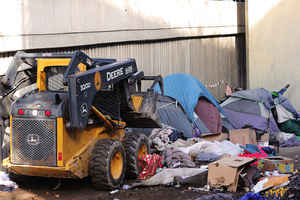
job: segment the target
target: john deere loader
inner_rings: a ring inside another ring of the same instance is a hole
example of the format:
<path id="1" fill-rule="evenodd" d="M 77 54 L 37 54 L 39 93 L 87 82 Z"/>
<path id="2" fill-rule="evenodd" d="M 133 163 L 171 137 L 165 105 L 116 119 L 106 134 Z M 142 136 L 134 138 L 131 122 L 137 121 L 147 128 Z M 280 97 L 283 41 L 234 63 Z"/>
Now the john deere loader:
<path id="1" fill-rule="evenodd" d="M 158 83 L 162 90 L 162 80 L 160 76 L 144 76 L 143 72 L 138 72 L 135 60 L 131 58 L 120 62 L 113 59 L 101 59 L 91 58 L 79 51 L 72 54 L 36 54 L 18 53 L 18 59 L 22 61 L 31 60 L 31 64 L 36 73 L 36 89 L 31 90 L 14 101 L 11 105 L 9 119 L 10 135 L 9 156 L 3 160 L 2 165 L 13 175 L 50 177 L 61 178 L 83 178 L 89 176 L 96 189 L 118 188 L 126 176 L 130 178 L 136 178 L 141 170 L 138 165 L 138 157 L 149 153 L 149 143 L 147 137 L 143 134 L 134 132 L 125 134 L 125 127 L 142 128 L 151 128 L 160 127 L 156 109 L 156 102 L 158 94 L 153 91 L 154 84 Z M 148 90 L 142 90 L 142 84 L 144 80 L 152 81 L 153 85 Z"/>

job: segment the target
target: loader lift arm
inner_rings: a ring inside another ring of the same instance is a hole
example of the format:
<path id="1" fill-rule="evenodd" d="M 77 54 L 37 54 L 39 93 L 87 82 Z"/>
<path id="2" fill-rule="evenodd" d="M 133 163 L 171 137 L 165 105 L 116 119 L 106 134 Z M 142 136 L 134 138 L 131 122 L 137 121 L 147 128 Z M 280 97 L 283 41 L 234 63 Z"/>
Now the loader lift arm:
<path id="1" fill-rule="evenodd" d="M 113 85 L 130 77 L 137 72 L 137 68 L 136 64 L 135 59 L 128 59 L 124 61 L 120 62 L 114 62 L 103 66 L 97 65 L 98 61 L 90 58 L 82 52 L 76 52 L 73 56 L 67 69 L 64 75 L 64 79 L 68 85 L 69 104 L 70 118 L 70 126 L 73 128 L 78 128 L 82 129 L 86 127 L 88 120 L 89 115 L 92 105 L 95 96 L 101 89 L 106 88 L 110 85 Z M 81 63 L 87 66 L 87 71 L 79 73 L 78 74 L 79 70 L 77 66 Z"/>

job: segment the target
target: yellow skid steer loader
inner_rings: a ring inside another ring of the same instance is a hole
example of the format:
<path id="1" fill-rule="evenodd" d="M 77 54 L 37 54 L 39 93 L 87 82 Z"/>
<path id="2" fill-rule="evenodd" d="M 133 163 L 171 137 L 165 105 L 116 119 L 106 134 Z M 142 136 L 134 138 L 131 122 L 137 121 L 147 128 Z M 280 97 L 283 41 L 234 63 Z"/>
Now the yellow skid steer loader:
<path id="1" fill-rule="evenodd" d="M 147 137 L 140 133 L 133 133 L 125 134 L 125 127 L 144 128 L 150 128 L 161 127 L 156 110 L 156 102 L 158 94 L 153 91 L 154 84 L 158 83 L 162 90 L 162 80 L 160 76 L 144 76 L 143 72 L 138 72 L 135 60 L 131 58 L 120 62 L 113 59 L 103 59 L 91 58 L 79 51 L 72 54 L 35 54 L 21 53 L 17 55 L 19 60 L 31 60 L 32 67 L 36 70 L 36 89 L 29 92 L 14 101 L 10 109 L 10 118 L 9 122 L 10 134 L 9 156 L 3 160 L 2 164 L 11 174 L 18 175 L 64 178 L 83 178 L 89 176 L 96 189 L 116 188 L 120 186 L 126 175 L 130 178 L 136 178 L 141 170 L 138 165 L 138 157 L 149 153 L 149 143 Z M 153 85 L 146 91 L 142 90 L 141 83 L 144 79 L 153 81 Z"/>

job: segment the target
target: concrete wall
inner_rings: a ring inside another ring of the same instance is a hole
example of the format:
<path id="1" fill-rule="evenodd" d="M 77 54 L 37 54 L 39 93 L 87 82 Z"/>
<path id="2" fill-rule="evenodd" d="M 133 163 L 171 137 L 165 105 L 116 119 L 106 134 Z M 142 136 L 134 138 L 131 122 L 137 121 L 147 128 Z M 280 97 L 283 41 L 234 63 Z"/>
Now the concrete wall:
<path id="1" fill-rule="evenodd" d="M 32 49 L 64 47 L 127 41 L 150 40 L 184 37 L 201 36 L 209 36 L 233 34 L 244 32 L 244 13 L 243 4 L 232 2 L 227 2 L 207 0 L 143 0 L 71 0 L 0 0 L 0 52 L 13 51 L 23 49 Z"/>
<path id="2" fill-rule="evenodd" d="M 270 90 L 277 90 L 283 87 L 286 84 L 290 82 L 291 86 L 286 94 L 299 111 L 300 107 L 300 52 L 300 30 L 299 26 L 300 22 L 300 4 L 299 0 L 269 0 L 265 1 L 257 0 L 248 0 L 247 4 L 247 18 L 248 24 L 247 33 L 248 53 L 247 51 L 248 61 L 247 61 L 249 88 L 264 87 Z"/>
<path id="3" fill-rule="evenodd" d="M 92 57 L 108 57 L 120 59 L 130 57 L 135 58 L 140 69 L 149 75 L 162 74 L 163 76 L 174 73 L 189 73 L 201 80 L 211 91 L 217 97 L 222 97 L 224 93 L 225 83 L 230 83 L 234 88 L 243 86 L 245 72 L 244 41 L 244 4 L 230 1 L 196 0 L 93 0 L 86 1 L 82 0 L 1 0 L 0 6 L 0 76 L 4 71 L 16 50 L 25 50 L 31 52 L 73 52 L 77 50 L 82 50 Z"/>

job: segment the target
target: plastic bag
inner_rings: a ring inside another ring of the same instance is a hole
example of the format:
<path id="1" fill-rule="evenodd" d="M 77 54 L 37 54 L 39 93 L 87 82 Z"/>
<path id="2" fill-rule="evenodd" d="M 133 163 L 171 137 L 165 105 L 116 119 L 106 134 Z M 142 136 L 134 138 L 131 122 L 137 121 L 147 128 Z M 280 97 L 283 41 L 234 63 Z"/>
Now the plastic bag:
<path id="1" fill-rule="evenodd" d="M 174 182 L 174 177 L 180 176 L 181 177 L 187 177 L 194 176 L 196 175 L 207 171 L 207 169 L 195 168 L 176 168 L 174 169 L 163 169 L 159 172 L 150 178 L 143 181 L 143 185 L 153 186 L 154 185 L 166 185 Z"/>
<path id="2" fill-rule="evenodd" d="M 202 141 L 195 144 L 188 148 L 183 149 L 188 152 L 188 154 L 192 156 L 192 157 L 196 157 L 198 154 L 203 153 L 213 153 L 220 156 L 224 154 L 228 154 L 234 156 L 235 156 L 239 155 L 242 151 L 242 150 L 239 146 L 239 145 L 234 144 L 229 141 L 226 140 L 221 142 L 216 141 L 214 142 L 206 141 Z"/>

